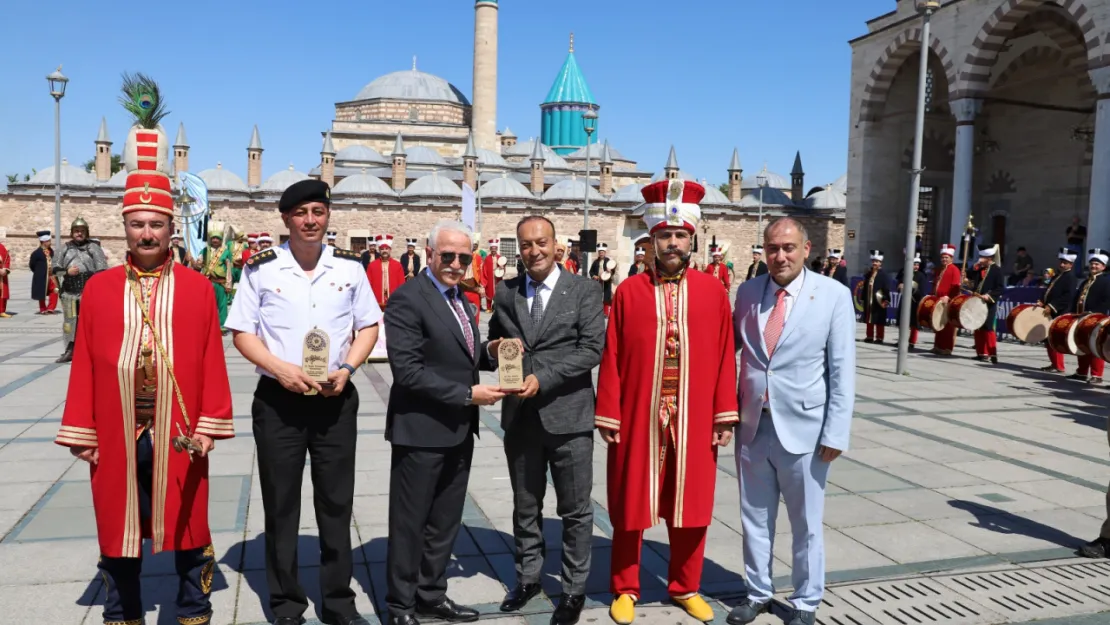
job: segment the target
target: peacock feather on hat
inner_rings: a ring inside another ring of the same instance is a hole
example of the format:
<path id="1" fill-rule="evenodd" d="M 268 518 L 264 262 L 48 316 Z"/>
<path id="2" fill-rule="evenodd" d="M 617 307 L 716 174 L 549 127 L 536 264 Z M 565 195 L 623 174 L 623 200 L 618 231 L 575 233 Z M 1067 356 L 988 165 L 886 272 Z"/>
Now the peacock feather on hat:
<path id="1" fill-rule="evenodd" d="M 124 163 L 128 171 L 149 170 L 161 171 L 168 174 L 168 141 L 165 131 L 160 122 L 169 112 L 158 85 L 153 79 L 142 73 L 123 73 L 120 100 L 120 104 L 132 115 L 134 123 L 128 134 L 124 150 Z"/>

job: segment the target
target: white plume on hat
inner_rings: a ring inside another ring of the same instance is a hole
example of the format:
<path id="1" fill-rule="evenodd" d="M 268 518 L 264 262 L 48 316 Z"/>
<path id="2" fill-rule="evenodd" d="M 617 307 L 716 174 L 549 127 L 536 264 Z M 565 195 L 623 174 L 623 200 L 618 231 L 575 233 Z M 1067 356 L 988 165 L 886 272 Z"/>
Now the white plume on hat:
<path id="1" fill-rule="evenodd" d="M 945 243 L 941 245 L 940 255 L 948 255 L 954 257 L 956 254 L 956 249 L 953 245 Z"/>
<path id="2" fill-rule="evenodd" d="M 1061 247 L 1058 255 L 1058 259 L 1063 260 L 1070 263 L 1074 263 L 1077 258 L 1077 254 L 1067 247 Z"/>
<path id="3" fill-rule="evenodd" d="M 870 250 L 870 260 L 874 261 L 875 260 L 882 261 L 884 258 L 883 254 L 881 250 Z"/>
<path id="4" fill-rule="evenodd" d="M 764 249 L 763 246 L 759 245 L 753 245 L 752 248 L 752 253 L 755 254 L 763 254 Z"/>
<path id="5" fill-rule="evenodd" d="M 842 250 L 838 249 L 829 249 L 826 255 L 831 258 L 842 258 Z"/>
<path id="6" fill-rule="evenodd" d="M 1107 250 L 1099 248 L 1093 248 L 1088 251 L 1087 262 L 1090 262 L 1095 259 L 1105 265 L 1110 261 L 1110 252 Z"/>

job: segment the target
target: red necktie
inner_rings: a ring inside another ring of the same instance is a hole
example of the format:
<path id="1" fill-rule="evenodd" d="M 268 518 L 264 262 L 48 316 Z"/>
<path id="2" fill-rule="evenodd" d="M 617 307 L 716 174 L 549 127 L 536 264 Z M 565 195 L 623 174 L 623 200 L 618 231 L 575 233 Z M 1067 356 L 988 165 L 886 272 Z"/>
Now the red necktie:
<path id="1" fill-rule="evenodd" d="M 785 315 L 785 302 L 786 288 L 779 288 L 776 293 L 776 302 L 766 324 L 764 332 L 764 339 L 767 349 L 768 358 L 772 357 L 783 330 Z"/>

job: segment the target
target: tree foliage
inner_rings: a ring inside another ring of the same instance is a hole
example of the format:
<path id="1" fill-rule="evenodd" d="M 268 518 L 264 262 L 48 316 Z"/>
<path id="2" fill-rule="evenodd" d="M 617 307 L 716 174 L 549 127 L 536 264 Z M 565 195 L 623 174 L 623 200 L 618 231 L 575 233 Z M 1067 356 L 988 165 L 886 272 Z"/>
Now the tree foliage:
<path id="1" fill-rule="evenodd" d="M 110 173 L 114 175 L 123 169 L 122 158 L 120 154 L 112 154 L 111 161 Z M 96 158 L 88 159 L 84 164 L 85 171 L 92 173 L 95 169 Z"/>

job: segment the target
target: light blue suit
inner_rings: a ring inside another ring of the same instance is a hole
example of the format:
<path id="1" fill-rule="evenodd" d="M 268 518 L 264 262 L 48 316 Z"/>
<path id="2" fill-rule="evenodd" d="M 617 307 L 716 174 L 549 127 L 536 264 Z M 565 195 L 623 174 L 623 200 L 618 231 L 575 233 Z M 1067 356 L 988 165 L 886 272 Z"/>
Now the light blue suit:
<path id="1" fill-rule="evenodd" d="M 829 464 L 814 454 L 820 444 L 843 451 L 848 449 L 855 392 L 855 315 L 849 289 L 831 279 L 806 270 L 796 279 L 802 281 L 771 359 L 764 341 L 764 331 L 775 297 L 766 298 L 770 274 L 744 282 L 738 289 L 734 314 L 735 337 L 740 354 L 739 395 L 741 422 L 736 455 L 740 484 L 746 574 L 752 603 L 768 602 L 773 595 L 771 564 L 779 495 L 785 500 L 793 532 L 793 583 L 795 590 L 789 601 L 799 610 L 816 611 L 824 592 L 823 502 Z M 769 395 L 769 412 L 764 411 L 765 395 Z"/>

